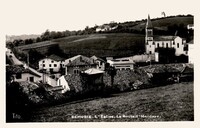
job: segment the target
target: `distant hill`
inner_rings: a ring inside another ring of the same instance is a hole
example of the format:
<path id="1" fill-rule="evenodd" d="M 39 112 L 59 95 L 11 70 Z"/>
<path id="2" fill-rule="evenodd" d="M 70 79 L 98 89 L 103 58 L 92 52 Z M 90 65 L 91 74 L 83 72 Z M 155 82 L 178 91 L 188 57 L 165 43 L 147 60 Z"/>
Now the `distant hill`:
<path id="1" fill-rule="evenodd" d="M 49 47 L 53 46 L 53 47 L 57 44 L 64 52 L 66 54 L 70 57 L 80 54 L 88 56 L 96 55 L 100 57 L 113 56 L 119 57 L 128 56 L 139 53 L 143 53 L 144 51 L 144 35 L 139 34 L 121 33 L 113 33 L 109 34 L 97 34 L 85 35 L 73 36 L 62 38 L 52 40 L 48 42 L 47 41 L 43 42 L 26 45 L 17 47 L 20 51 L 27 51 L 31 49 L 34 49 L 38 51 L 44 55 L 47 53 Z"/>
<path id="2" fill-rule="evenodd" d="M 190 24 L 194 24 L 194 17 L 191 15 L 179 15 L 177 16 L 173 16 L 157 18 L 151 19 L 154 29 L 154 34 L 155 34 L 159 35 L 174 34 L 176 30 L 174 29 L 179 29 L 177 28 L 182 27 L 186 29 L 187 29 L 187 25 Z M 103 32 L 100 33 L 109 33 L 124 32 L 140 34 L 145 34 L 145 31 L 146 19 L 142 19 L 144 20 L 132 21 L 121 23 L 110 23 L 105 25 L 109 26 L 107 25 L 114 26 L 112 25 L 119 26 L 115 29 Z M 90 28 L 93 29 L 95 28 Z"/>
<path id="3" fill-rule="evenodd" d="M 6 41 L 9 42 L 13 42 L 15 40 L 19 40 L 32 39 L 37 39 L 35 38 L 42 36 L 40 35 L 33 34 L 29 35 L 23 34 L 25 35 L 9 35 L 11 36 L 7 35 L 6 36 Z"/>
<path id="4" fill-rule="evenodd" d="M 69 42 L 69 38 L 65 38 L 53 40 L 58 43 L 61 49 L 63 49 L 64 52 L 70 56 L 75 56 L 73 55 L 81 54 L 89 56 L 96 55 L 101 57 L 112 56 L 118 56 L 116 57 L 123 56 L 128 56 L 139 53 L 143 53 L 145 49 L 144 46 L 144 35 L 137 34 L 123 33 L 112 33 L 108 34 L 94 34 L 85 36 L 84 35 L 82 39 L 80 35 L 79 38 L 80 39 L 70 40 Z"/>
<path id="5" fill-rule="evenodd" d="M 48 42 L 46 41 L 22 46 L 18 47 L 23 51 L 24 50 L 35 49 L 44 55 L 48 52 L 48 48 L 55 45 L 59 45 L 60 49 L 62 49 L 67 56 L 70 57 L 80 54 L 88 56 L 97 55 L 95 56 L 104 57 L 110 56 L 117 57 L 122 57 L 131 56 L 136 54 L 140 54 L 144 53 L 145 49 L 144 40 L 145 42 L 145 30 L 146 18 L 145 20 L 135 21 L 120 23 L 114 23 L 106 24 L 106 26 L 118 26 L 114 29 L 107 29 L 110 31 L 98 32 L 95 31 L 98 26 L 88 28 L 82 31 L 82 35 L 77 34 L 72 36 L 65 37 L 56 39 L 52 39 Z M 178 16 L 174 16 L 166 17 L 151 19 L 154 27 L 154 35 L 174 35 L 176 31 L 182 32 L 182 36 L 186 36 L 184 37 L 187 38 L 192 35 L 187 35 L 188 31 L 186 26 L 189 24 L 193 24 L 195 18 L 191 15 L 184 16 L 180 15 Z"/>

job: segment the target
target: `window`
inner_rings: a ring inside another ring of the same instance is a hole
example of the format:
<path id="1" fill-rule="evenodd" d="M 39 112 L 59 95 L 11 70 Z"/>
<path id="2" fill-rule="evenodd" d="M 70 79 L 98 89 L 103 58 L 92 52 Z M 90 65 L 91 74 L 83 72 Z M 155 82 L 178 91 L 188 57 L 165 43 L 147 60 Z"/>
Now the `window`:
<path id="1" fill-rule="evenodd" d="M 57 67 L 57 64 L 54 64 L 54 67 Z"/>
<path id="2" fill-rule="evenodd" d="M 179 48 L 179 43 L 177 43 L 177 48 Z"/>
<path id="3" fill-rule="evenodd" d="M 22 74 L 21 73 L 17 73 L 16 75 L 16 79 L 21 79 L 22 78 Z"/>
<path id="4" fill-rule="evenodd" d="M 30 78 L 30 82 L 34 82 L 34 77 L 30 77 L 29 80 Z"/>
<path id="5" fill-rule="evenodd" d="M 50 68 L 50 73 L 53 73 L 53 68 Z"/>
<path id="6" fill-rule="evenodd" d="M 157 43 L 157 47 L 159 48 L 159 43 Z"/>
<path id="7" fill-rule="evenodd" d="M 77 69 L 75 69 L 73 70 L 74 74 L 79 74 L 79 70 Z"/>
<path id="8" fill-rule="evenodd" d="M 166 48 L 168 48 L 168 43 L 166 43 Z"/>
<path id="9" fill-rule="evenodd" d="M 151 44 L 149 47 L 151 48 Z"/>
<path id="10" fill-rule="evenodd" d="M 81 63 L 83 61 L 81 55 L 80 58 Z"/>
<path id="11" fill-rule="evenodd" d="M 152 54 L 151 50 L 150 52 L 149 50 L 149 54 Z"/>
<path id="12" fill-rule="evenodd" d="M 173 44 L 174 46 L 175 44 L 174 40 L 173 42 L 172 40 Z"/>
<path id="13" fill-rule="evenodd" d="M 54 63 L 54 61 L 51 61 L 51 63 Z"/>
<path id="14" fill-rule="evenodd" d="M 164 42 L 162 42 L 162 47 L 164 47 Z"/>
<path id="15" fill-rule="evenodd" d="M 146 45 L 148 45 L 148 41 L 147 40 Z"/>
<path id="16" fill-rule="evenodd" d="M 49 67 L 51 67 L 51 64 L 49 64 Z"/>
<path id="17" fill-rule="evenodd" d="M 152 35 L 152 31 L 150 30 L 149 29 L 147 34 L 149 35 Z"/>
<path id="18" fill-rule="evenodd" d="M 43 64 L 43 67 L 45 67 L 45 64 Z"/>
<path id="19" fill-rule="evenodd" d="M 44 63 L 45 63 L 45 60 L 41 61 Z"/>
<path id="20" fill-rule="evenodd" d="M 153 42 L 153 45 L 155 45 L 155 42 Z"/>

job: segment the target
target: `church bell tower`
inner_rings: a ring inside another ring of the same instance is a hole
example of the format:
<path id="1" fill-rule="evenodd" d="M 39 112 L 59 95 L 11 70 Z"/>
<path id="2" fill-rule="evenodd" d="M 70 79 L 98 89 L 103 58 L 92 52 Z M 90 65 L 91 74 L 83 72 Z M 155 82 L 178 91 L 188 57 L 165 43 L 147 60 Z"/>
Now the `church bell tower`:
<path id="1" fill-rule="evenodd" d="M 146 36 L 145 37 L 145 47 L 146 45 L 145 49 L 146 47 L 146 52 L 147 54 L 151 54 L 151 51 L 149 50 L 149 46 L 150 48 L 153 43 L 153 27 L 152 23 L 150 19 L 150 17 L 148 14 L 147 24 L 146 22 L 146 26 L 145 30 L 146 28 L 145 32 Z"/>

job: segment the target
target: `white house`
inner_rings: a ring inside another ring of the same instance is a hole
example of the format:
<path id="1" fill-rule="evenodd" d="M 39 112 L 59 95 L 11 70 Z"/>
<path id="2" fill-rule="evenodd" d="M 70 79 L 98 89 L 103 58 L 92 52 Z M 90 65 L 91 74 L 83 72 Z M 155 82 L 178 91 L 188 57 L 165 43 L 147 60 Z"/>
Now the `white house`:
<path id="1" fill-rule="evenodd" d="M 97 69 L 104 70 L 105 70 L 105 61 L 102 59 L 98 57 L 96 57 L 95 55 L 90 58 L 93 59 L 97 64 Z"/>
<path id="2" fill-rule="evenodd" d="M 62 58 L 58 56 L 54 55 L 50 55 L 50 56 L 43 59 L 39 61 L 39 70 L 42 70 L 46 72 L 59 72 L 61 68 L 64 68 L 64 62 Z"/>
<path id="3" fill-rule="evenodd" d="M 189 58 L 189 63 L 194 63 L 194 58 L 195 54 L 194 49 L 194 43 L 192 39 L 188 44 L 188 58 L 189 56 L 188 60 Z"/>
<path id="4" fill-rule="evenodd" d="M 27 68 L 24 68 L 23 65 L 9 65 L 11 66 L 6 66 L 6 73 L 10 75 L 11 76 L 13 81 L 20 82 L 28 81 L 31 82 L 37 82 L 41 81 L 41 78 L 42 76 L 33 72 Z"/>
<path id="5" fill-rule="evenodd" d="M 62 89 L 61 93 L 65 93 L 66 91 L 70 91 L 70 88 L 67 81 L 66 80 L 64 75 L 60 77 L 57 81 L 57 86 L 62 86 L 63 90 Z"/>
<path id="6" fill-rule="evenodd" d="M 187 55 L 187 51 L 184 50 L 186 45 L 187 45 L 186 43 L 186 39 L 184 39 L 178 36 L 154 36 L 153 33 L 153 26 L 149 16 L 148 17 L 146 25 L 146 30 L 145 43 L 146 53 L 149 54 L 155 54 L 156 50 L 156 48 L 174 48 L 175 50 L 175 55 L 178 56 L 182 54 Z"/>
<path id="7" fill-rule="evenodd" d="M 107 63 L 111 64 L 109 65 L 115 67 L 115 69 L 122 70 L 134 70 L 134 66 L 135 62 L 134 64 L 133 60 L 129 59 L 127 59 L 121 58 L 123 59 L 119 59 L 107 60 Z"/>

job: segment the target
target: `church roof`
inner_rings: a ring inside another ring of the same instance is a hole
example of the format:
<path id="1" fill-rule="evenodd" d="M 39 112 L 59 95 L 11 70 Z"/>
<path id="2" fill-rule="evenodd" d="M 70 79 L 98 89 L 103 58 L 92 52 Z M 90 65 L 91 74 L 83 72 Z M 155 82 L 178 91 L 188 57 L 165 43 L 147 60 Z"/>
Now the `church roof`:
<path id="1" fill-rule="evenodd" d="M 170 41 L 174 40 L 177 36 L 154 36 L 154 40 L 157 41 Z"/>
<path id="2" fill-rule="evenodd" d="M 148 17 L 146 25 L 147 30 L 149 28 L 153 28 L 152 22 L 151 22 L 149 14 Z"/>

